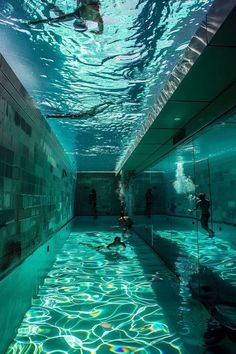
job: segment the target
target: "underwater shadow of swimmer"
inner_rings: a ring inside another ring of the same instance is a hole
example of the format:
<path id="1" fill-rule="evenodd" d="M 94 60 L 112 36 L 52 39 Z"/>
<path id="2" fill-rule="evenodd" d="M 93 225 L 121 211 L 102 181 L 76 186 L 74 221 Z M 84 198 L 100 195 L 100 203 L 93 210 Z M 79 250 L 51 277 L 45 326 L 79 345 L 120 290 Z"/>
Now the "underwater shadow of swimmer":
<path id="1" fill-rule="evenodd" d="M 96 250 L 103 254 L 106 260 L 110 262 L 119 261 L 119 262 L 122 261 L 127 261 L 128 259 L 128 257 L 122 254 L 121 255 L 119 251 L 116 251 L 118 252 L 106 250 L 105 252 L 101 252 L 105 249 L 98 249 L 100 250 Z"/>
<path id="2" fill-rule="evenodd" d="M 118 249 L 118 251 L 112 250 L 108 250 L 106 247 L 102 246 L 96 246 L 89 244 L 81 242 L 79 242 L 79 246 L 80 245 L 88 247 L 93 250 L 99 252 L 104 255 L 105 258 L 109 261 L 120 260 L 127 261 L 129 258 L 126 256 L 120 253 Z"/>
<path id="3" fill-rule="evenodd" d="M 86 235 L 92 237 L 100 235 L 96 232 L 86 232 Z"/>

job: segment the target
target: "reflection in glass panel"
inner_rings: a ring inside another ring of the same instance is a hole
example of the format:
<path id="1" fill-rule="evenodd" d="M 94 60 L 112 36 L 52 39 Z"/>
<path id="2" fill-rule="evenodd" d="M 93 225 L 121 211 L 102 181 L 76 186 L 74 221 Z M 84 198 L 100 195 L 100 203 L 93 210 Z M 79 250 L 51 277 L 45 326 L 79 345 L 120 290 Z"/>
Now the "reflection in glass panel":
<path id="1" fill-rule="evenodd" d="M 214 314 L 214 322 L 217 318 L 220 327 L 229 325 L 236 329 L 235 322 L 236 275 L 235 271 L 236 259 L 235 241 L 236 211 L 236 171 L 235 164 L 236 114 L 232 113 L 232 115 L 216 122 L 184 144 L 176 148 L 154 166 L 150 170 L 152 178 L 156 173 L 162 174 L 163 182 L 161 188 L 163 193 L 161 198 L 153 201 L 154 205 L 158 203 L 166 206 L 161 213 L 152 213 L 157 215 L 152 215 L 151 224 L 152 232 L 147 240 L 172 270 L 179 276 L 182 289 L 183 301 L 187 301 L 188 296 L 194 296 L 203 303 L 210 312 Z M 150 185 L 155 183 L 153 178 Z"/>

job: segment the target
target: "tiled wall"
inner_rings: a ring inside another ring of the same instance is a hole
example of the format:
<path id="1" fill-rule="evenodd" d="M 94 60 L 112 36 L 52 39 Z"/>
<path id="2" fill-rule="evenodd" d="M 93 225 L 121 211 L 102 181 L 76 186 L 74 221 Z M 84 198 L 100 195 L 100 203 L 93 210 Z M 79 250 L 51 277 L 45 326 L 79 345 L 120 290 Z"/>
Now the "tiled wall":
<path id="1" fill-rule="evenodd" d="M 152 189 L 152 204 L 151 211 L 152 215 L 163 214 L 167 213 L 167 195 L 166 197 L 167 188 L 165 178 L 165 174 L 161 171 L 145 172 L 140 174 L 136 176 L 134 171 L 128 171 L 121 174 L 121 178 L 120 180 L 123 187 L 122 189 L 123 191 L 125 208 L 125 212 L 131 216 L 140 215 L 147 215 L 146 204 L 146 194 L 148 189 Z"/>
<path id="2" fill-rule="evenodd" d="M 77 183 L 75 201 L 75 215 L 86 216 L 92 215 L 91 208 L 89 202 L 89 195 L 90 191 L 94 188 L 96 190 L 97 202 L 97 212 L 98 216 L 107 215 L 119 215 L 120 209 L 120 204 L 118 192 L 118 180 L 114 173 L 77 173 Z"/>
<path id="3" fill-rule="evenodd" d="M 37 110 L 24 89 L 4 59 L 0 55 L 0 277 L 4 276 L 9 270 L 20 262 L 43 243 L 73 216 L 73 203 L 75 180 L 70 163 L 47 123 Z"/>
<path id="4" fill-rule="evenodd" d="M 166 212 L 166 198 L 164 184 L 164 174 L 160 172 L 155 172 L 153 173 L 144 173 L 136 177 L 133 184 L 134 202 L 134 208 L 133 213 L 136 215 L 141 215 L 145 214 L 146 210 L 146 200 L 145 196 L 148 189 L 151 188 L 152 190 L 153 201 L 152 210 L 152 214 L 162 214 Z"/>

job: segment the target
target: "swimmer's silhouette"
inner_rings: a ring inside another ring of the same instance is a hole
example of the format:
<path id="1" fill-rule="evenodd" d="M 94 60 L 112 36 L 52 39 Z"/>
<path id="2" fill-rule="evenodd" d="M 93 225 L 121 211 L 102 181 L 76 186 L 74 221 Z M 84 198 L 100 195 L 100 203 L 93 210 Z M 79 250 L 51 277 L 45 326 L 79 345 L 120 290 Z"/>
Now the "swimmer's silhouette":
<path id="1" fill-rule="evenodd" d="M 202 228 L 206 230 L 208 233 L 210 237 L 212 237 L 214 236 L 214 232 L 213 230 L 209 228 L 208 224 L 210 216 L 209 210 L 210 206 L 211 205 L 209 200 L 207 199 L 205 193 L 200 193 L 198 197 L 199 199 L 196 204 L 196 206 L 194 210 L 189 209 L 189 212 L 191 212 L 200 208 L 202 213 L 201 216 L 201 220 L 200 218 Z"/>
<path id="2" fill-rule="evenodd" d="M 122 242 L 120 237 L 118 236 L 116 236 L 112 242 L 106 246 L 93 246 L 93 245 L 81 242 L 79 244 L 87 246 L 91 248 L 93 248 L 97 250 L 108 249 L 108 250 L 113 249 L 118 249 L 121 245 L 124 251 L 126 248 L 126 246 L 124 242 Z"/>
<path id="3" fill-rule="evenodd" d="M 82 119 L 86 118 L 93 117 L 98 114 L 103 112 L 104 110 L 108 108 L 108 106 L 112 104 L 111 102 L 104 102 L 93 107 L 87 111 L 83 111 L 76 113 L 65 113 L 47 114 L 46 117 L 49 118 L 55 118 L 64 119 L 62 118 L 71 119 Z"/>

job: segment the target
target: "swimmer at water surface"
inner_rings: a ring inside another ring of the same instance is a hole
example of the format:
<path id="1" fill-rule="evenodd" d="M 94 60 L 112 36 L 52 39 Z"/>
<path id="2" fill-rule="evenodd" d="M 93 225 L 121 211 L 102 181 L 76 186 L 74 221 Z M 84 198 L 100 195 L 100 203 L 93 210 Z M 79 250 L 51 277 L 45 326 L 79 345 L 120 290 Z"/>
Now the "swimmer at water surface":
<path id="1" fill-rule="evenodd" d="M 122 242 L 120 237 L 118 236 L 116 237 L 115 238 L 112 243 L 111 243 L 106 247 L 107 249 L 114 248 L 118 248 L 120 246 L 124 247 L 123 248 L 124 251 L 126 248 L 126 246 L 124 242 Z"/>
<path id="2" fill-rule="evenodd" d="M 76 113 L 67 113 L 63 114 L 57 113 L 59 114 L 47 114 L 46 117 L 49 118 L 59 118 L 78 119 L 82 119 L 92 117 L 98 114 L 98 113 L 102 113 L 104 110 L 108 108 L 108 106 L 112 104 L 111 102 L 104 102 L 93 107 L 87 111 L 84 111 Z"/>
<path id="3" fill-rule="evenodd" d="M 96 0 L 77 0 L 77 6 L 76 10 L 70 13 L 66 13 L 60 9 L 57 5 L 51 4 L 44 0 L 42 2 L 46 3 L 49 7 L 54 13 L 57 17 L 51 17 L 28 22 L 29 25 L 36 25 L 42 23 L 49 23 L 47 24 L 66 22 L 74 19 L 75 20 L 73 24 L 76 31 L 80 31 L 82 32 L 87 30 L 88 28 L 86 24 L 86 21 L 96 22 L 98 26 L 98 31 L 90 31 L 98 35 L 103 33 L 104 25 L 102 17 L 100 13 L 100 1 Z"/>

